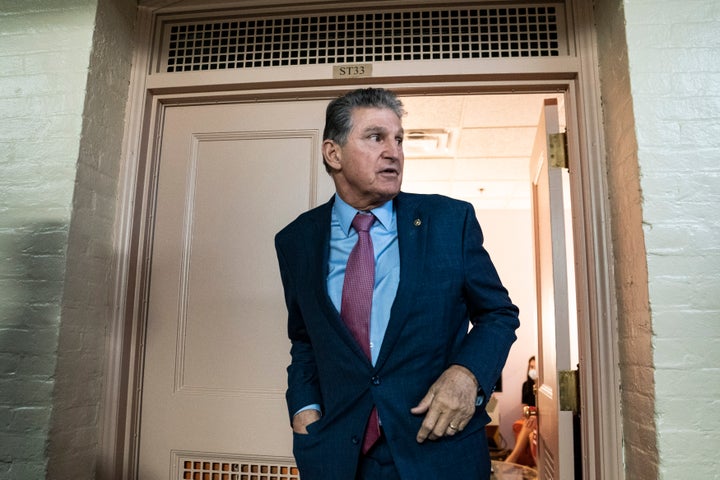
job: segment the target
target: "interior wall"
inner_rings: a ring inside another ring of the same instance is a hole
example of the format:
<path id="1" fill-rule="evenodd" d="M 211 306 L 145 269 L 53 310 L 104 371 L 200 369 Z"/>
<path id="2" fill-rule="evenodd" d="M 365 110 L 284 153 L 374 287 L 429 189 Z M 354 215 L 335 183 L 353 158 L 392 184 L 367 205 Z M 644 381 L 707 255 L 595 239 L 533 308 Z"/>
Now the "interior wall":
<path id="1" fill-rule="evenodd" d="M 652 349 L 651 365 L 629 370 L 631 380 L 654 386 L 641 401 L 647 423 L 655 423 L 659 464 L 658 478 L 715 478 L 719 475 L 716 461 L 720 420 L 713 412 L 720 392 L 718 373 L 720 366 L 720 242 L 720 196 L 720 106 L 717 89 L 720 72 L 718 34 L 720 30 L 720 6 L 716 0 L 640 2 L 626 1 L 622 2 L 626 30 L 629 79 L 637 147 L 642 214 L 635 228 L 643 228 L 648 276 L 647 286 L 651 318 L 644 312 L 629 326 L 640 335 L 639 341 L 627 346 L 628 353 Z M 651 430 L 644 438 L 652 449 Z"/>
<path id="2" fill-rule="evenodd" d="M 133 49 L 133 31 L 137 8 L 134 0 L 98 0 L 93 21 L 92 42 L 87 73 L 81 131 L 67 248 L 67 260 L 59 334 L 53 405 L 48 447 L 47 479 L 96 479 L 96 462 L 100 432 L 101 404 L 108 327 L 112 318 L 113 276 L 113 237 L 124 119 Z"/>
<path id="3" fill-rule="evenodd" d="M 3 122 L 0 137 L 0 478 L 10 480 L 45 479 L 48 435 L 53 404 L 58 336 L 61 319 L 61 306 L 67 260 L 66 252 L 77 161 L 81 134 L 83 105 L 96 2 L 75 0 L 2 2 L 0 17 L 0 113 Z"/>
<path id="4" fill-rule="evenodd" d="M 711 413 L 719 395 L 717 375 L 720 335 L 718 291 L 720 284 L 720 252 L 717 247 L 720 236 L 720 215 L 717 208 L 720 172 L 718 161 L 720 122 L 717 105 L 718 54 L 717 33 L 720 23 L 720 10 L 716 2 L 708 0 L 686 3 L 677 1 L 647 2 L 600 0 L 596 6 L 610 196 L 617 291 L 622 379 L 625 457 L 627 478 L 640 479 L 671 478 L 715 478 L 717 474 L 716 458 L 718 418 Z"/>
<path id="5" fill-rule="evenodd" d="M 610 201 L 617 295 L 621 379 L 623 384 L 622 392 L 626 471 L 628 478 L 656 479 L 658 469 L 658 455 L 655 443 L 653 360 L 652 355 L 652 334 L 648 293 L 646 255 L 642 227 L 642 193 L 640 189 L 637 150 L 625 35 L 624 14 L 621 1 L 608 1 L 597 12 L 601 86 L 603 101 Z"/>

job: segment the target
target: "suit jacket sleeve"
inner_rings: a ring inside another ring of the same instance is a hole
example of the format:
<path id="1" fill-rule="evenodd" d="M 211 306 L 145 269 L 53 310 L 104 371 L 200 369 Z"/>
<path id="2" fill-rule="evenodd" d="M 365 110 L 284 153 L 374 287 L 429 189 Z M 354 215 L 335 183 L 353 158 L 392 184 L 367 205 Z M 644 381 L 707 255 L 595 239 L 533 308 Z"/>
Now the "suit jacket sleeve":
<path id="1" fill-rule="evenodd" d="M 322 398 L 318 381 L 318 372 L 310 338 L 307 331 L 299 304 L 297 282 L 299 273 L 297 265 L 291 264 L 288 260 L 289 253 L 279 233 L 275 241 L 286 305 L 288 312 L 288 335 L 291 342 L 291 352 L 292 361 L 288 369 L 288 388 L 286 395 L 290 421 L 297 411 L 309 405 L 316 404 L 322 405 Z M 299 252 L 292 252 L 296 257 Z"/>
<path id="2" fill-rule="evenodd" d="M 471 204 L 466 204 L 462 250 L 463 254 L 464 282 L 464 295 L 469 318 L 473 326 L 452 362 L 464 366 L 471 370 L 485 394 L 485 403 L 487 402 L 501 373 L 511 346 L 516 339 L 515 330 L 519 327 L 518 309 L 511 301 L 505 288 L 502 284 L 488 253 L 483 246 L 483 234 Z"/>

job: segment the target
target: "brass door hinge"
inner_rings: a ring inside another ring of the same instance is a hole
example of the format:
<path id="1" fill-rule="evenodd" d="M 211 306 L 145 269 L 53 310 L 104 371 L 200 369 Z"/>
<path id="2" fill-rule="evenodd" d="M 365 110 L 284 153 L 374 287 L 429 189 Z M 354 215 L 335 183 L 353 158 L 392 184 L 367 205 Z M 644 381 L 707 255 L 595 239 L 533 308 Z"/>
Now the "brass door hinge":
<path id="1" fill-rule="evenodd" d="M 567 133 L 548 134 L 548 148 L 549 164 L 551 167 L 562 168 L 568 168 L 567 137 Z"/>
<path id="2" fill-rule="evenodd" d="M 567 371 L 559 371 L 558 374 L 560 401 L 560 411 L 571 411 L 575 413 L 579 413 L 579 403 L 578 381 L 577 383 L 578 374 L 578 370 L 571 370 Z"/>

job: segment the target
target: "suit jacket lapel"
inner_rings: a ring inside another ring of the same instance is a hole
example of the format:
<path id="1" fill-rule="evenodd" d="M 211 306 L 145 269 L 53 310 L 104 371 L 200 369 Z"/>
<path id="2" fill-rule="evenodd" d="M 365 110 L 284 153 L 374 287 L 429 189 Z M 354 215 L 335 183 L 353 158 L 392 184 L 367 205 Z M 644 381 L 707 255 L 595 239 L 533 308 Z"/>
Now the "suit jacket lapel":
<path id="1" fill-rule="evenodd" d="M 401 193 L 396 198 L 395 202 L 400 260 L 400 279 L 396 296 L 391 311 L 390 318 L 376 366 L 376 369 L 381 367 L 394 347 L 407 320 L 407 314 L 411 309 L 417 295 L 418 279 L 423 269 L 427 232 L 427 214 L 421 211 L 418 197 Z"/>
<path id="2" fill-rule="evenodd" d="M 355 351 L 362 361 L 369 362 L 362 349 L 343 322 L 328 293 L 327 284 L 331 218 L 334 195 L 330 201 L 315 210 L 312 219 L 312 231 L 308 236 L 309 245 L 308 250 L 312 256 L 308 264 L 313 267 L 309 273 L 308 284 L 317 286 L 316 291 L 317 302 L 327 322 L 336 332 L 339 337 L 347 344 L 349 348 Z"/>
<path id="3" fill-rule="evenodd" d="M 309 275 L 308 282 L 309 285 L 317 285 L 316 292 L 319 305 L 326 313 L 329 318 L 335 312 L 334 308 L 327 292 L 326 283 L 328 266 L 330 231 L 331 213 L 333 198 L 330 201 L 313 211 L 313 215 L 311 218 L 311 228 L 306 239 L 308 251 L 311 257 L 307 263 L 311 267 L 307 273 Z"/>

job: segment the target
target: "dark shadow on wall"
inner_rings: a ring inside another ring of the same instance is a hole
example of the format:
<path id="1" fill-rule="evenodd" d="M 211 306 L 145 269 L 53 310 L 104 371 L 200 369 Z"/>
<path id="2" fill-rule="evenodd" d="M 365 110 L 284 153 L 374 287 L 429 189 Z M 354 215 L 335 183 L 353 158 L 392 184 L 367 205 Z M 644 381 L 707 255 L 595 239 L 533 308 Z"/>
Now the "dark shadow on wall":
<path id="1" fill-rule="evenodd" d="M 73 219 L 69 231 L 60 327 L 58 341 L 52 412 L 47 453 L 47 478 L 97 479 L 98 445 L 101 426 L 101 406 L 103 390 L 107 334 L 112 313 L 111 305 L 113 278 L 112 222 L 101 214 L 106 206 L 113 207 L 113 196 L 105 197 L 106 204 L 97 199 L 93 213 L 83 209 L 83 202 L 77 199 L 95 198 L 93 193 L 76 184 Z M 78 178 L 82 178 L 84 166 L 79 166 Z"/>
<path id="2" fill-rule="evenodd" d="M 59 222 L 49 221 L 10 227 L 0 222 L 0 478 L 9 479 L 45 478 L 46 452 L 53 401 L 54 378 L 57 356 L 57 346 L 66 263 L 66 250 L 68 235 L 68 224 Z"/>

